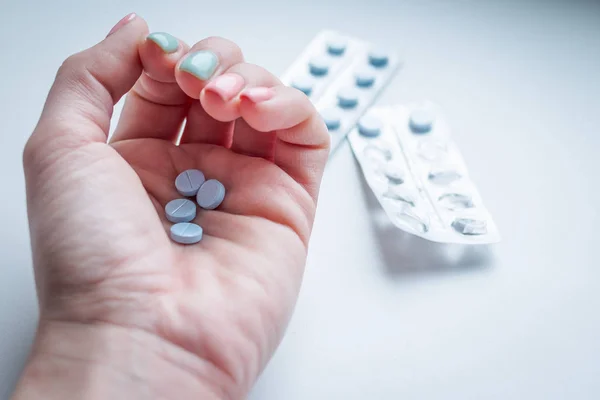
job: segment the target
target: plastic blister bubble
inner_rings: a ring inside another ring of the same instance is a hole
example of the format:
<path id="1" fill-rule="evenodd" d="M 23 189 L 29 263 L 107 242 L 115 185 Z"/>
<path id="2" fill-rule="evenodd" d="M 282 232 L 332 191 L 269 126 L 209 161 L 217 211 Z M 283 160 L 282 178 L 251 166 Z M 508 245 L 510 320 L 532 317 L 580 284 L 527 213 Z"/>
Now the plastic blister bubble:
<path id="1" fill-rule="evenodd" d="M 487 233 L 487 222 L 483 220 L 479 220 L 467 218 L 457 218 L 451 224 L 454 229 L 458 232 L 464 235 L 482 235 Z"/>
<path id="2" fill-rule="evenodd" d="M 475 207 L 471 197 L 463 194 L 455 193 L 446 193 L 438 198 L 438 202 L 444 207 L 450 210 L 457 210 L 470 208 Z"/>
<path id="3" fill-rule="evenodd" d="M 363 154 L 371 168 L 376 170 L 382 168 L 386 163 L 392 159 L 392 153 L 390 149 L 382 142 L 370 144 L 365 147 L 363 151 Z"/>
<path id="4" fill-rule="evenodd" d="M 446 169 L 436 169 L 429 172 L 428 176 L 428 180 L 433 183 L 437 185 L 448 185 L 457 181 L 461 179 L 462 175 L 454 169 L 448 168 Z"/>
<path id="5" fill-rule="evenodd" d="M 396 185 L 401 185 L 406 179 L 406 172 L 404 168 L 396 163 L 389 163 L 389 162 L 382 166 L 381 173 L 386 177 L 391 184 Z"/>
<path id="6" fill-rule="evenodd" d="M 417 206 L 416 205 L 416 196 L 409 190 L 405 188 L 401 188 L 396 185 L 389 185 L 387 191 L 382 195 L 386 198 L 390 200 L 407 204 L 413 207 Z"/>
<path id="7" fill-rule="evenodd" d="M 418 155 L 425 160 L 433 162 L 443 160 L 443 158 L 447 156 L 448 148 L 446 144 L 440 141 L 430 140 L 424 140 L 419 142 L 417 150 Z"/>
<path id="8" fill-rule="evenodd" d="M 392 210 L 391 213 L 392 222 L 403 227 L 408 228 L 409 231 L 424 234 L 428 232 L 430 228 L 430 223 L 429 218 L 426 214 L 422 213 L 416 208 L 407 203 L 402 202 L 390 203 L 388 200 L 388 204 Z"/>

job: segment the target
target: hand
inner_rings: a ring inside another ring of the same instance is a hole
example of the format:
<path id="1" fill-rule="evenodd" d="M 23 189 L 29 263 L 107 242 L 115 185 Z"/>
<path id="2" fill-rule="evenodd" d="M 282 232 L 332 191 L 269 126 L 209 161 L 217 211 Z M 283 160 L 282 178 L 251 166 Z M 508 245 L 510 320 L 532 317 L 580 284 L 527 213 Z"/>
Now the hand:
<path id="1" fill-rule="evenodd" d="M 147 25 L 143 19 L 135 16 L 121 22 L 118 30 L 94 47 L 68 58 L 60 69 L 39 122 L 26 147 L 24 157 L 31 236 L 40 307 L 40 327 L 32 356 L 15 396 L 50 398 L 61 391 L 60 378 L 45 382 L 44 374 L 72 377 L 68 398 L 96 398 L 137 398 L 135 394 L 121 392 L 129 379 L 150 398 L 240 399 L 245 396 L 280 341 L 299 290 L 322 174 L 328 153 L 329 139 L 325 126 L 307 97 L 294 89 L 283 86 L 277 78 L 260 67 L 245 63 L 240 49 L 230 41 L 215 37 L 202 40 L 189 49 L 182 41 L 170 42 L 161 36 L 165 50 L 147 37 Z M 228 193 L 217 211 L 199 210 L 195 222 L 205 229 L 201 243 L 183 246 L 170 240 L 163 206 L 179 196 L 174 187 L 175 176 L 191 167 L 223 182 Z M 218 58 L 213 75 L 209 61 L 191 70 L 185 56 L 201 50 L 213 52 Z M 110 119 L 114 104 L 129 91 L 116 131 L 107 144 Z M 109 368 L 113 386 L 104 381 L 103 369 Z M 184 122 L 180 145 L 175 145 Z"/>

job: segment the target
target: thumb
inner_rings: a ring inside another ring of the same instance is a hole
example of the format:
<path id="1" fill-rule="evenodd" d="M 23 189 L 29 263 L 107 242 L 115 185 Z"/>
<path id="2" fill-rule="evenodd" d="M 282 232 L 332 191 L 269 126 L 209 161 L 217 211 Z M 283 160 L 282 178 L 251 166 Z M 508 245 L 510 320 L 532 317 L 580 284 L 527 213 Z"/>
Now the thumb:
<path id="1" fill-rule="evenodd" d="M 106 142 L 114 104 L 126 93 L 130 90 L 142 72 L 142 66 L 138 53 L 138 46 L 144 39 L 148 32 L 147 24 L 141 17 L 131 14 L 121 20 L 104 40 L 92 47 L 67 58 L 60 67 L 47 99 L 40 119 L 25 149 L 24 160 L 26 164 L 30 154 L 37 159 L 40 155 L 38 151 L 51 152 L 73 149 L 94 142 Z"/>
<path id="2" fill-rule="evenodd" d="M 69 57 L 60 67 L 38 123 L 25 148 L 23 156 L 26 184 L 28 210 L 33 256 L 41 302 L 50 301 L 52 288 L 74 285 L 81 276 L 76 271 L 65 275 L 64 270 L 80 271 L 80 267 L 89 267 L 92 261 L 97 268 L 87 268 L 89 282 L 100 282 L 109 262 L 107 257 L 127 257 L 138 249 L 122 247 L 116 237 L 129 237 L 154 216 L 157 221 L 153 203 L 136 200 L 147 198 L 137 175 L 106 142 L 114 104 L 132 87 L 143 71 L 137 48 L 147 34 L 147 24 L 142 18 L 135 16 L 123 19 L 108 36 L 95 46 Z M 140 212 L 146 217 L 131 222 L 128 218 Z M 115 226 L 119 226 L 120 233 L 113 236 Z M 154 229 L 158 233 L 165 234 L 159 229 Z M 160 220 L 155 223 L 160 228 Z"/>

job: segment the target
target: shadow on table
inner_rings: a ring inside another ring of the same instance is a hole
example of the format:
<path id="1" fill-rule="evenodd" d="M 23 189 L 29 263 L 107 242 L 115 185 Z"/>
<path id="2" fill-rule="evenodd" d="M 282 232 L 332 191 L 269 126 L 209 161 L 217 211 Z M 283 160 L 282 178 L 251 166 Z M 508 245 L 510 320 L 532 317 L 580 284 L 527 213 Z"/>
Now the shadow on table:
<path id="1" fill-rule="evenodd" d="M 386 266 L 386 273 L 395 276 L 410 274 L 450 272 L 487 268 L 493 266 L 493 254 L 489 246 L 480 245 L 447 244 L 431 242 L 396 228 L 389 219 L 366 182 L 361 176 L 361 184 L 371 218 L 373 233 L 376 238 L 380 248 L 380 253 Z"/>

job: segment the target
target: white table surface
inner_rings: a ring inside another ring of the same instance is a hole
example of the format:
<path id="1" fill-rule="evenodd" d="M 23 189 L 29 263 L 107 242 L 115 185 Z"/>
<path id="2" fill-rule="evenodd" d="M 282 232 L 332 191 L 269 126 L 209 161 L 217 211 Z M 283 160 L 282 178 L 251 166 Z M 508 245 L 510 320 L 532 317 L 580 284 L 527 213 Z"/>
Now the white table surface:
<path id="1" fill-rule="evenodd" d="M 98 41 L 126 12 L 135 11 L 147 18 L 153 30 L 166 30 L 192 43 L 208 35 L 221 35 L 238 41 L 249 59 L 281 74 L 319 29 L 331 28 L 402 50 L 406 66 L 379 101 L 379 105 L 428 98 L 444 106 L 471 173 L 503 234 L 503 242 L 488 249 L 435 245 L 374 223 L 379 210 L 364 184 L 347 143 L 327 166 L 304 284 L 287 336 L 253 391 L 251 400 L 299 399 L 600 399 L 600 241 L 599 228 L 600 180 L 600 3 L 591 1 L 402 1 L 398 0 L 340 1 L 77 1 L 55 0 L 51 2 L 0 0 L 0 121 L 0 175 L 3 182 L 0 239 L 0 399 L 7 398 L 23 366 L 34 331 L 37 312 L 30 257 L 20 150 L 34 125 L 57 68 L 66 56 Z"/>

